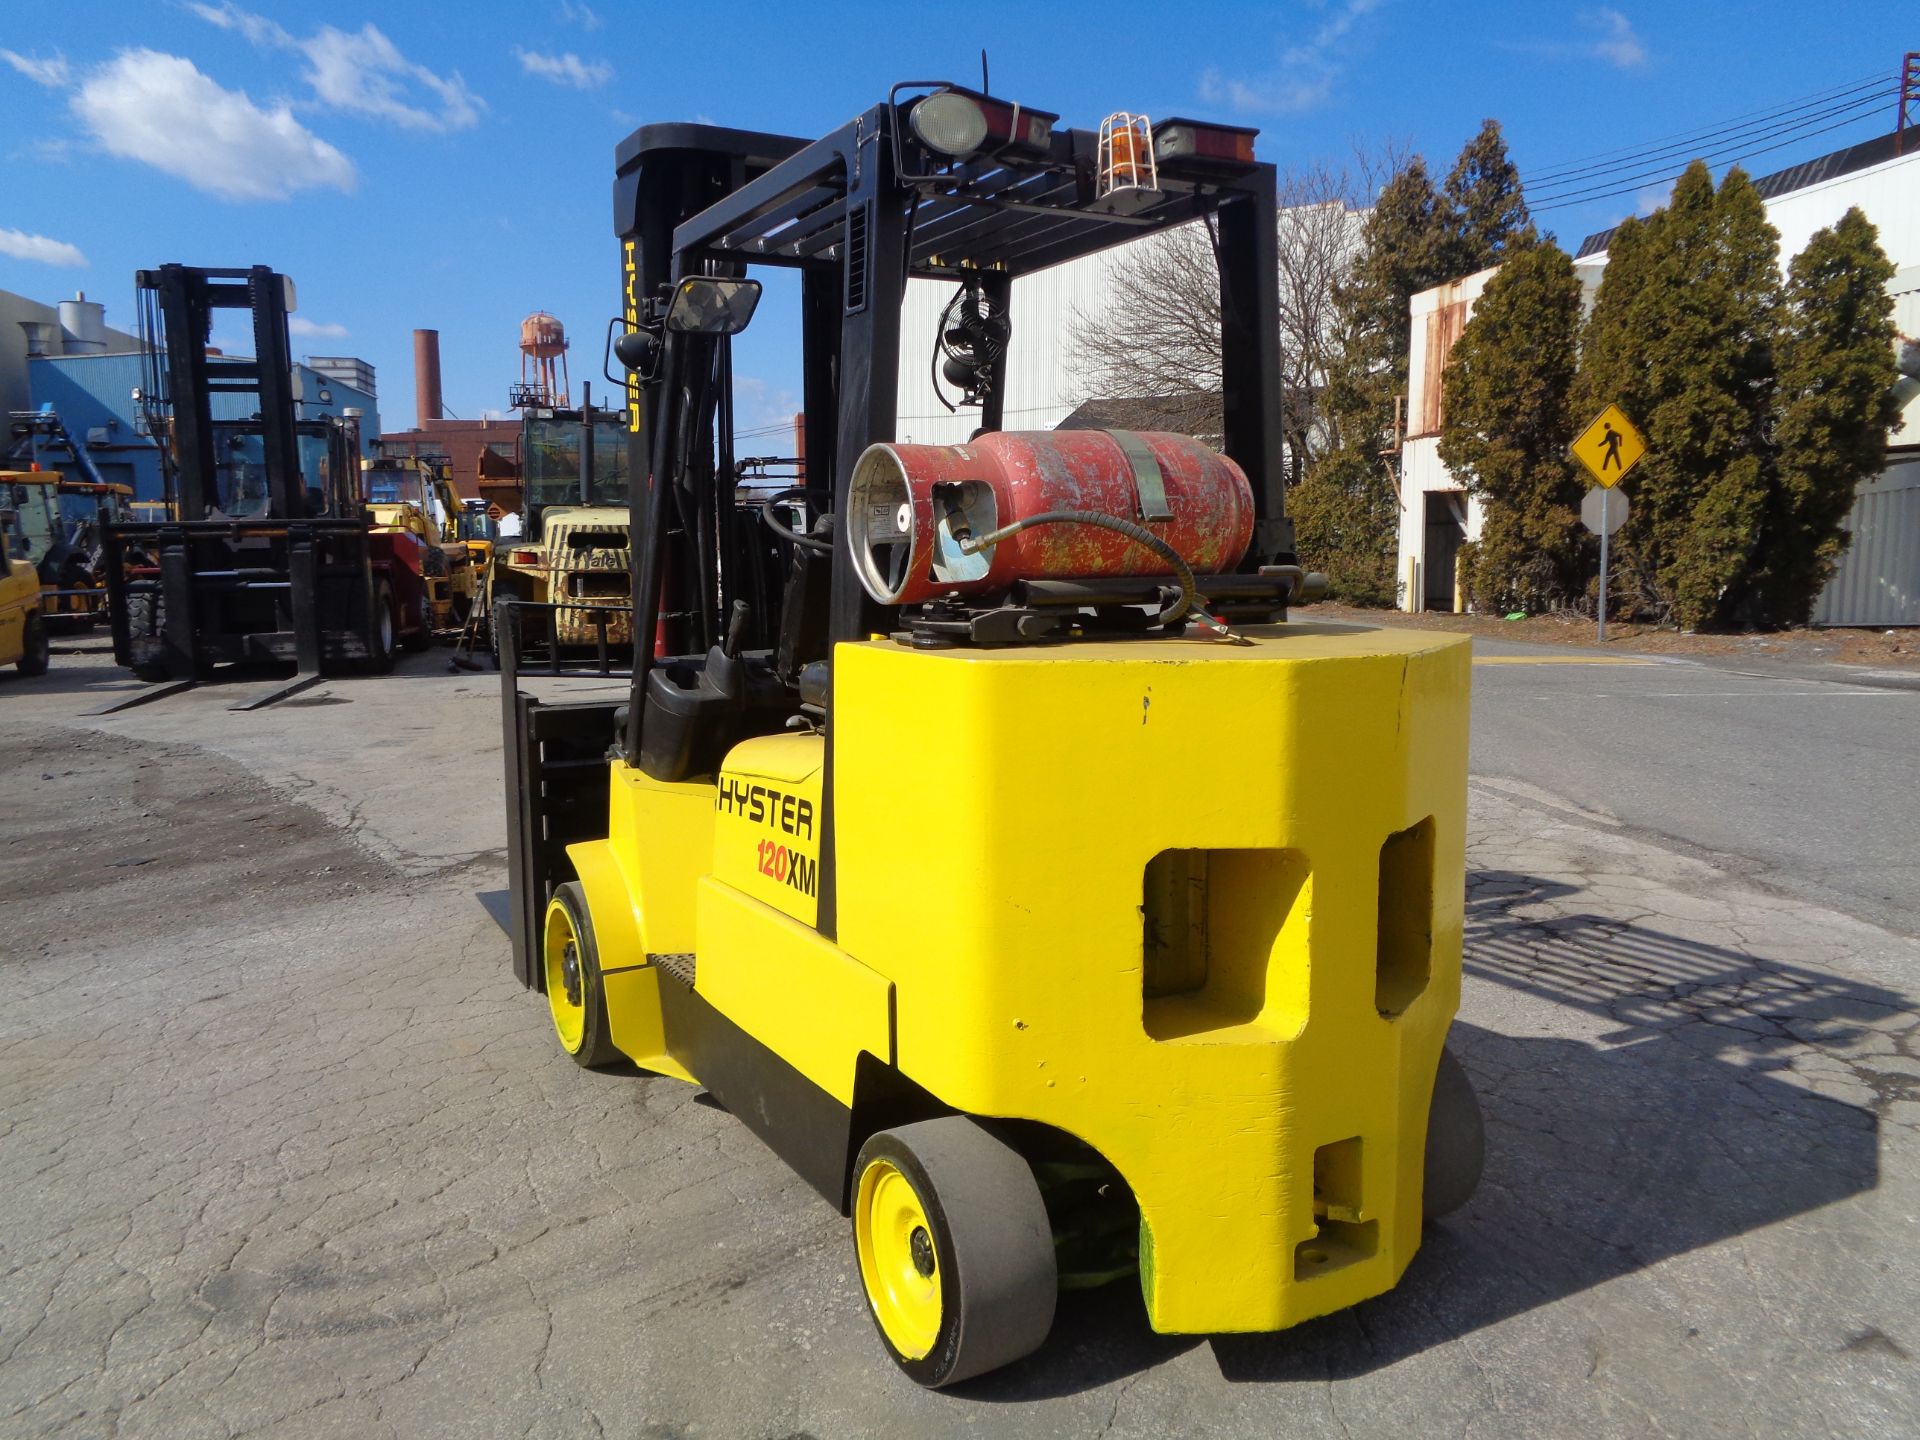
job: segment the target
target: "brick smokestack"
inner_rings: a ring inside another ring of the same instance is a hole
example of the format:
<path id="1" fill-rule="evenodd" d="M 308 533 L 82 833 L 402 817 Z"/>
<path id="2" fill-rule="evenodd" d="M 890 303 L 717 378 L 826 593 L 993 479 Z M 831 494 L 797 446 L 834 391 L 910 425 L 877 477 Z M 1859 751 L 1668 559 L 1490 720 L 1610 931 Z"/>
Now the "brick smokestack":
<path id="1" fill-rule="evenodd" d="M 438 331 L 433 329 L 415 329 L 413 333 L 416 388 L 416 428 L 424 428 L 426 422 L 443 418 L 441 373 Z"/>

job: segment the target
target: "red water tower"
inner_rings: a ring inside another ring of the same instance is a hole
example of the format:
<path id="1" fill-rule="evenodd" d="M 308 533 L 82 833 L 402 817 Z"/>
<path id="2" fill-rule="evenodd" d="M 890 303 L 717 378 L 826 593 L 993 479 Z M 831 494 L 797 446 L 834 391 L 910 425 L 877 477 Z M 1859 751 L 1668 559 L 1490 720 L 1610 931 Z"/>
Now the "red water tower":
<path id="1" fill-rule="evenodd" d="M 513 406 L 564 407 L 569 405 L 566 353 L 569 346 L 562 324 L 555 316 L 543 311 L 537 311 L 522 320 L 519 346 L 522 356 L 522 376 L 511 397 Z"/>

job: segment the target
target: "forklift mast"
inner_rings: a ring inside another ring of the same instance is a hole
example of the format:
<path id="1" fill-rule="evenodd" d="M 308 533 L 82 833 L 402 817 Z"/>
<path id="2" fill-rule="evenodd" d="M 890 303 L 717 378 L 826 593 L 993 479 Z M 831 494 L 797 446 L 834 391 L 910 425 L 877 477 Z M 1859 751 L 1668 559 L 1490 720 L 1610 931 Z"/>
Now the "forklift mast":
<path id="1" fill-rule="evenodd" d="M 297 405 L 287 317 L 294 304 L 292 279 L 263 265 L 242 269 L 214 269 L 170 264 L 136 273 L 142 339 L 150 376 L 146 397 L 171 424 L 171 444 L 161 446 L 170 502 L 178 506 L 177 517 L 191 522 L 211 518 L 222 507 L 217 475 L 223 460 L 212 396 L 223 393 L 255 397 L 268 494 L 268 514 L 277 519 L 309 519 L 328 510 L 311 506 L 300 462 Z M 217 310 L 247 311 L 254 345 L 254 357 L 212 355 L 207 351 Z M 334 476 L 336 486 L 349 477 Z"/>

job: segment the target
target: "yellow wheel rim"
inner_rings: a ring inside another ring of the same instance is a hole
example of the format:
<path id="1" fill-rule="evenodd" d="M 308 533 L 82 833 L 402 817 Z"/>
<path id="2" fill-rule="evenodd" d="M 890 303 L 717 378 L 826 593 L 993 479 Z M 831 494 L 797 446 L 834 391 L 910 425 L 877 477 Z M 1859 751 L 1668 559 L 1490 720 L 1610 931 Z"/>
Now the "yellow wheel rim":
<path id="1" fill-rule="evenodd" d="M 586 1023 L 584 997 L 584 978 L 579 940 L 568 911 L 557 902 L 550 905 L 547 912 L 544 939 L 545 986 L 551 1014 L 558 1039 L 568 1054 L 578 1054 L 584 1039 Z"/>
<path id="2" fill-rule="evenodd" d="M 933 1228 L 912 1182 L 890 1161 L 876 1158 L 861 1175 L 855 1211 L 856 1240 L 864 1288 L 880 1326 L 895 1350 L 907 1360 L 922 1359 L 932 1348 L 941 1328 L 942 1290 L 939 1262 L 933 1243 Z"/>

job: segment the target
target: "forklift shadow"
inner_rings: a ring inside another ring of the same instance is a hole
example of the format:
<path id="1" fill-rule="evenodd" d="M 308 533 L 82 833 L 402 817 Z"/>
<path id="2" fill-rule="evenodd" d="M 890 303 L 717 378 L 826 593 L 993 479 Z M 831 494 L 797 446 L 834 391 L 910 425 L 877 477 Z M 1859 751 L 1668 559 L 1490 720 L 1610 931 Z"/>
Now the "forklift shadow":
<path id="1" fill-rule="evenodd" d="M 1473 1077 L 1487 1121 L 1488 1162 L 1479 1192 L 1461 1212 L 1427 1226 L 1422 1248 L 1397 1288 L 1360 1306 L 1275 1334 L 1208 1339 L 1223 1377 L 1248 1382 L 1326 1381 L 1363 1375 L 1646 1267 L 1870 1190 L 1878 1183 L 1878 1102 L 1870 1109 L 1819 1096 L 1788 1072 L 1795 1055 L 1845 1049 L 1867 1029 L 1909 1023 L 1910 999 L 1887 989 L 1600 915 L 1565 913 L 1574 888 L 1529 876 L 1484 871 L 1472 877 L 1466 946 L 1468 974 L 1581 1013 L 1544 1022 L 1586 1036 L 1511 1036 L 1457 1021 L 1448 1041 Z M 1016 1400 L 1086 1390 L 1156 1366 L 1201 1342 L 1151 1333 L 1137 1287 L 1124 1282 L 1063 1300 L 1050 1343 L 1023 1364 L 956 1390 L 981 1400 Z M 1546 901 L 1548 921 L 1514 913 Z M 1869 1062 L 1859 1080 L 1875 1085 Z"/>

